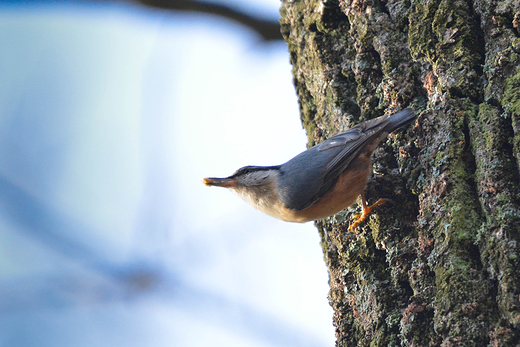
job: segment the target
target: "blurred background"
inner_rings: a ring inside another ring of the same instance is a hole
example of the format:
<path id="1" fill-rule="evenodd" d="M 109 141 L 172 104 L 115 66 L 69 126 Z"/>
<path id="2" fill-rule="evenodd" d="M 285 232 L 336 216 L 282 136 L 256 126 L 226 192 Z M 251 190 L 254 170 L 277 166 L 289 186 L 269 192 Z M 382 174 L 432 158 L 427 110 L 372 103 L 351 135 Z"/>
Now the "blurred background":
<path id="1" fill-rule="evenodd" d="M 204 187 L 202 177 L 227 176 L 244 165 L 273 165 L 283 163 L 306 148 L 306 135 L 301 126 L 286 45 L 282 39 L 265 39 L 258 31 L 223 16 L 197 11 L 174 11 L 154 8 L 131 2 L 99 2 L 17 1 L 0 4 L 0 346 L 334 346 L 332 311 L 327 302 L 328 279 L 316 228 L 311 224 L 287 224 L 259 213 L 226 189 Z M 277 23 L 279 0 L 224 0 L 212 3 L 249 16 Z"/>

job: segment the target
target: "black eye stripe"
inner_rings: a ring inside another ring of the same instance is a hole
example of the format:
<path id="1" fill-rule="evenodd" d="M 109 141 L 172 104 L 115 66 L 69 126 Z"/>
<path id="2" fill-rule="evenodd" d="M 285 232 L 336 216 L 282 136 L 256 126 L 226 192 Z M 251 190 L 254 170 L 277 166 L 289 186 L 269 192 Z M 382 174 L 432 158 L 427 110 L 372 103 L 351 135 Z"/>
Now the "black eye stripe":
<path id="1" fill-rule="evenodd" d="M 235 177 L 247 174 L 254 172 L 262 171 L 277 170 L 281 167 L 279 166 L 264 166 L 266 167 L 260 166 L 248 166 L 241 168 L 234 173 L 231 177 Z"/>

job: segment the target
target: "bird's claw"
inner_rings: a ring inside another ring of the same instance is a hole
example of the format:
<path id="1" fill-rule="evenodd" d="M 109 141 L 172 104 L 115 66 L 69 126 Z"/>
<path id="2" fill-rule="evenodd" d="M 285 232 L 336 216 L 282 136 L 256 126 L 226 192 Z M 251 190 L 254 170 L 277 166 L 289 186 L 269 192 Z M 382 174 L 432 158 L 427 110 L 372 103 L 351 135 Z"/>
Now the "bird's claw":
<path id="1" fill-rule="evenodd" d="M 363 209 L 361 214 L 358 214 L 354 216 L 355 221 L 349 226 L 349 232 L 357 233 L 357 232 L 356 228 L 367 219 L 374 208 L 387 202 L 387 200 L 382 198 L 377 201 L 377 202 L 370 206 L 368 206 L 364 200 L 363 198 Z"/>

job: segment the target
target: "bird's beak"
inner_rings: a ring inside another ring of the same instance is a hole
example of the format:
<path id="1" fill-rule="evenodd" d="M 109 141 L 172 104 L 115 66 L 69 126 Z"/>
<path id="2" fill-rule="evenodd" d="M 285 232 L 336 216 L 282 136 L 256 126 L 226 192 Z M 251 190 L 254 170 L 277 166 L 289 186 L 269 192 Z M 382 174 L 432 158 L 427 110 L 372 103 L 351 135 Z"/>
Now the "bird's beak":
<path id="1" fill-rule="evenodd" d="M 217 186 L 221 187 L 230 188 L 234 187 L 236 184 L 236 180 L 232 178 L 205 178 L 204 177 L 203 182 L 206 186 Z"/>

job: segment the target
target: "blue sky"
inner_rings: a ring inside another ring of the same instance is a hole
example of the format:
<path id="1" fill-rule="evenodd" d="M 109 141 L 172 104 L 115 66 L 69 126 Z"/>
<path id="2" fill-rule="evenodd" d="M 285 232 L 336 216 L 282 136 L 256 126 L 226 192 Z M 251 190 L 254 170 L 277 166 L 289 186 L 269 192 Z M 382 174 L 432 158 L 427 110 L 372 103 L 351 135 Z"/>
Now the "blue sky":
<path id="1" fill-rule="evenodd" d="M 231 22 L 208 16 L 171 14 L 124 5 L 29 4 L 0 7 L 0 77 L 0 298 L 0 346 L 245 346 L 329 346 L 333 344 L 332 312 L 327 302 L 327 275 L 316 230 L 312 224 L 288 224 L 260 214 L 227 190 L 206 187 L 200 182 L 204 176 L 227 176 L 243 165 L 272 165 L 282 163 L 305 149 L 306 137 L 300 123 L 287 51 L 284 42 L 262 44 L 253 32 Z M 256 0 L 246 10 L 276 17 L 279 2 Z"/>

